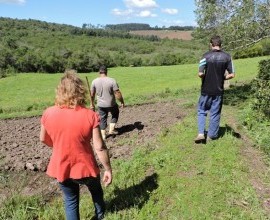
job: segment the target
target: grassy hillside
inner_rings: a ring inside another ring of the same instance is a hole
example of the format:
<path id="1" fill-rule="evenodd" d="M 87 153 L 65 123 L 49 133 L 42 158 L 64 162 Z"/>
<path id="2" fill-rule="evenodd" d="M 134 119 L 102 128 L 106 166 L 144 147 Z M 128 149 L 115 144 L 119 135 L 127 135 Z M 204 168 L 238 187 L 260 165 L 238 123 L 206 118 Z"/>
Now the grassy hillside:
<path id="1" fill-rule="evenodd" d="M 148 66 L 171 65 L 189 63 L 193 63 L 198 60 L 204 48 L 202 44 L 193 40 L 186 42 L 179 40 L 175 40 L 161 39 L 154 35 L 148 36 L 140 36 L 121 31 L 106 30 L 99 28 L 81 28 L 68 25 L 63 25 L 32 20 L 23 20 L 4 18 L 0 18 L 0 49 L 1 53 L 0 62 L 0 76 L 14 71 L 23 72 L 50 72 L 48 73 L 62 72 L 67 68 L 74 68 L 81 72 L 86 72 L 95 71 L 100 64 L 104 64 L 110 67 L 121 66 Z"/>
<path id="2" fill-rule="evenodd" d="M 185 90 L 189 89 L 198 94 L 199 91 L 200 81 L 197 75 L 198 64 L 191 64 L 187 65 L 166 66 L 154 67 L 119 67 L 109 69 L 109 76 L 116 78 L 123 93 L 127 105 L 157 101 L 161 99 L 166 99 L 185 95 Z M 54 91 L 62 74 L 20 74 L 5 78 L 0 79 L 0 94 L 2 94 L 0 98 L 0 118 L 12 117 L 17 116 L 21 117 L 40 114 L 45 107 L 53 104 L 54 100 Z M 231 81 L 231 83 L 237 82 L 250 81 L 256 76 L 258 69 L 258 63 L 263 57 L 257 58 L 237 60 L 234 63 L 236 71 L 236 78 Z M 87 74 L 80 74 L 84 81 L 86 75 L 90 82 L 99 74 L 94 72 Z"/>

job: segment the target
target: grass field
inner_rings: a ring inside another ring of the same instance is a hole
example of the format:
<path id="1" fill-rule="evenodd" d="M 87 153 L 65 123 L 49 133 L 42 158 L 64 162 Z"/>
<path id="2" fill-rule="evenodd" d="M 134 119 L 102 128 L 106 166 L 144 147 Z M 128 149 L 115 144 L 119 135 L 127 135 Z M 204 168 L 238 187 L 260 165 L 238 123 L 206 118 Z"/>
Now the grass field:
<path id="1" fill-rule="evenodd" d="M 191 35 L 193 31 L 186 31 L 168 30 L 148 30 L 144 31 L 140 30 L 138 31 L 130 31 L 131 34 L 146 36 L 150 36 L 152 35 L 157 36 L 162 39 L 164 38 L 173 39 L 190 40 L 192 39 L 192 35 Z"/>
<path id="2" fill-rule="evenodd" d="M 155 67 L 141 67 L 113 68 L 109 70 L 109 76 L 116 78 L 123 94 L 127 105 L 139 104 L 158 100 L 161 98 L 168 97 L 166 93 L 174 94 L 176 97 L 180 95 L 185 95 L 184 90 L 189 89 L 192 91 L 198 90 L 200 86 L 200 81 L 197 75 L 198 64 L 192 64 L 190 65 L 167 66 Z M 0 79 L 0 118 L 20 117 L 40 115 L 46 107 L 53 104 L 54 100 L 54 92 L 57 85 L 62 74 L 34 74 L 29 73 L 25 74 L 18 74 L 14 76 Z M 258 69 L 258 62 L 265 57 L 258 58 L 237 60 L 234 63 L 237 76 L 231 83 L 251 80 L 256 76 Z M 96 73 L 89 73 L 80 75 L 84 81 L 86 75 L 90 82 L 99 75 Z"/>
<path id="3" fill-rule="evenodd" d="M 263 198 L 257 194 L 253 184 L 254 180 L 250 173 L 255 173 L 260 177 L 259 181 L 270 187 L 269 169 L 250 168 L 250 162 L 242 152 L 248 145 L 245 139 L 237 137 L 231 126 L 240 127 L 237 123 L 239 108 L 235 106 L 224 106 L 221 123 L 223 134 L 222 138 L 205 145 L 197 145 L 193 143 L 194 134 L 196 134 L 196 116 L 194 110 L 199 91 L 200 81 L 197 76 L 197 64 L 192 65 L 138 68 L 114 68 L 109 70 L 109 75 L 117 79 L 128 105 L 154 101 L 158 102 L 165 99 L 185 98 L 187 105 L 183 105 L 184 110 L 190 113 L 182 121 L 165 130 L 161 131 L 157 139 L 144 146 L 134 149 L 133 156 L 127 160 L 121 159 L 113 161 L 114 179 L 113 184 L 104 191 L 108 207 L 107 220 L 123 220 L 166 219 L 170 220 L 203 219 L 238 219 L 242 220 L 251 219 L 269 219 L 270 215 L 263 207 Z M 0 80 L 0 105 L 2 110 L 1 117 L 20 116 L 31 114 L 40 114 L 43 108 L 53 103 L 54 91 L 61 74 L 20 74 Z M 0 219 L 32 219 L 47 220 L 64 219 L 64 212 L 61 198 L 54 198 L 50 201 L 44 202 L 42 197 L 21 197 L 14 192 L 14 196 L 6 200 L 0 211 Z M 258 69 L 258 62 L 264 57 L 234 61 L 237 77 L 232 80 L 232 84 L 248 82 L 256 76 Z M 88 194 L 81 197 L 81 219 L 90 219 L 93 215 L 92 204 Z M 98 75 L 95 73 L 87 74 L 90 81 Z M 86 74 L 81 74 L 83 78 Z"/>

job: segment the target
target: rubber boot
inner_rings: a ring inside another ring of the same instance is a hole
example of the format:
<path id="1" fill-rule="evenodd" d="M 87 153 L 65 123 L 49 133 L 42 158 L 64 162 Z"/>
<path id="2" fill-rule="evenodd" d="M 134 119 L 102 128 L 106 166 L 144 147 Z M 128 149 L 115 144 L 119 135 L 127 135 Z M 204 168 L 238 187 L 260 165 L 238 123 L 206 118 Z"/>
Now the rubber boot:
<path id="1" fill-rule="evenodd" d="M 110 123 L 109 128 L 109 134 L 112 135 L 117 135 L 118 133 L 119 132 L 115 130 L 115 127 L 116 123 Z"/>
<path id="2" fill-rule="evenodd" d="M 105 141 L 106 137 L 106 130 L 101 130 L 101 135 L 103 140 Z"/>

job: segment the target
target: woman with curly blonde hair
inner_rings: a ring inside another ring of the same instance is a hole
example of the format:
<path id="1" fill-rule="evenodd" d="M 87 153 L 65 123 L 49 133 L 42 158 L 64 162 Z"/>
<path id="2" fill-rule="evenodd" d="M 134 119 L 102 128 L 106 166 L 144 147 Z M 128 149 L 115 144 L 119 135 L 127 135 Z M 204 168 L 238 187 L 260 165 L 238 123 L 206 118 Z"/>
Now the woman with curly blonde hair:
<path id="1" fill-rule="evenodd" d="M 60 82 L 56 90 L 56 93 L 55 104 L 59 106 L 64 106 L 68 107 L 73 108 L 77 106 L 85 106 L 86 102 L 86 89 L 85 89 L 83 81 L 78 77 L 75 70 L 66 70 L 65 72 L 65 76 L 61 78 Z"/>
<path id="2" fill-rule="evenodd" d="M 105 170 L 103 176 L 103 181 L 106 186 L 110 184 L 112 180 L 112 172 L 107 149 L 101 137 L 99 125 L 99 118 L 95 112 L 85 107 L 86 101 L 86 90 L 83 82 L 79 77 L 75 70 L 67 70 L 61 80 L 56 90 L 55 105 L 46 109 L 42 115 L 41 122 L 40 141 L 52 148 L 52 154 L 47 169 L 47 174 L 51 177 L 56 178 L 63 193 L 65 206 L 66 220 L 75 220 L 80 219 L 79 210 L 79 185 L 82 184 L 86 185 L 91 193 L 95 209 L 96 218 L 101 219 L 104 217 L 105 207 L 103 192 L 100 181 L 100 171 L 93 152 L 94 149 L 98 158 Z M 92 139 L 93 144 L 93 148 L 90 143 Z"/>

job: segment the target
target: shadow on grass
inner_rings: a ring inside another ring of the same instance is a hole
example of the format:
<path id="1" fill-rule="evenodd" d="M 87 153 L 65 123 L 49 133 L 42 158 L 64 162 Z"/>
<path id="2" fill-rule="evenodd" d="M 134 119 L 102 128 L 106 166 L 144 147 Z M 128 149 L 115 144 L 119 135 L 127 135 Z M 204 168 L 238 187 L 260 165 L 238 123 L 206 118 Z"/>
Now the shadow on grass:
<path id="1" fill-rule="evenodd" d="M 232 134 L 232 136 L 239 139 L 240 137 L 241 139 L 241 137 L 240 133 L 235 132 L 231 127 L 226 124 L 225 123 L 225 127 L 220 127 L 219 129 L 219 133 L 218 138 L 222 138 L 226 133 L 228 133 Z"/>
<path id="2" fill-rule="evenodd" d="M 228 88 L 224 93 L 223 100 L 223 102 L 226 106 L 227 105 L 235 106 L 245 101 L 250 98 L 253 92 L 252 89 L 252 84 L 250 83 L 246 84 L 236 85 L 231 85 L 229 90 Z"/>
<path id="3" fill-rule="evenodd" d="M 133 124 L 124 125 L 124 126 L 117 128 L 118 134 L 120 135 L 124 133 L 130 132 L 136 129 L 139 130 L 143 130 L 144 126 L 142 123 L 143 122 L 138 121 Z"/>
<path id="4" fill-rule="evenodd" d="M 150 176 L 148 176 L 140 183 L 136 185 L 123 189 L 116 188 L 114 191 L 115 196 L 112 200 L 107 203 L 107 211 L 112 213 L 115 212 L 137 206 L 140 210 L 149 199 L 151 192 L 158 188 L 157 179 L 158 175 L 155 173 Z"/>

